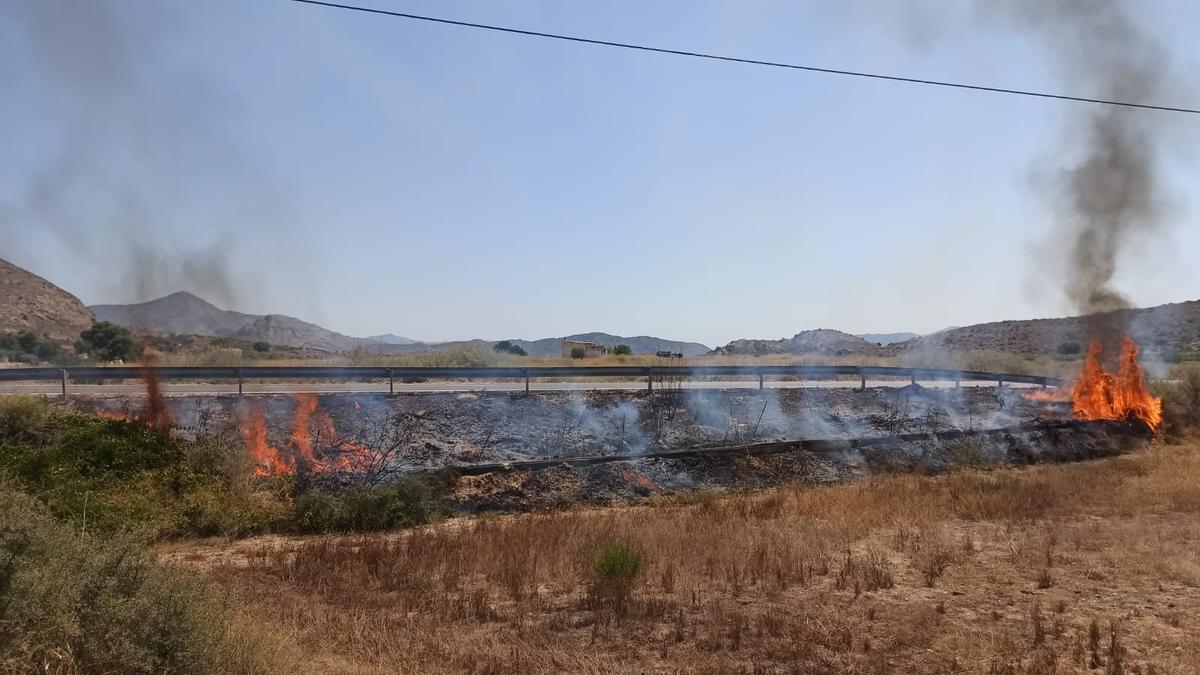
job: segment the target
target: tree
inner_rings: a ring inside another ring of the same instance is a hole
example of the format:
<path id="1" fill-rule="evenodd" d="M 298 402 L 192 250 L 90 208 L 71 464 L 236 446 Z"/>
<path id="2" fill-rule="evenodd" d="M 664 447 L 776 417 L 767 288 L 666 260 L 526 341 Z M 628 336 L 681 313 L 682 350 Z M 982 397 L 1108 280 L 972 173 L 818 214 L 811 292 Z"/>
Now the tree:
<path id="1" fill-rule="evenodd" d="M 615 346 L 612 350 L 612 354 L 620 356 L 628 355 L 632 355 L 632 350 L 630 346 L 624 344 L 620 344 Z"/>
<path id="2" fill-rule="evenodd" d="M 257 341 L 252 344 L 252 347 L 255 352 L 264 353 L 270 351 L 270 344 L 264 341 Z"/>
<path id="3" fill-rule="evenodd" d="M 94 322 L 91 327 L 80 334 L 80 338 L 76 345 L 77 351 L 87 353 L 100 360 L 112 361 L 119 360 L 132 360 L 135 355 L 134 342 L 129 331 L 122 327 L 106 321 Z"/>
<path id="4" fill-rule="evenodd" d="M 572 359 L 581 359 L 585 358 L 586 354 L 585 348 L 581 347 L 572 347 L 570 351 L 570 355 Z"/>
<path id="5" fill-rule="evenodd" d="M 48 361 L 58 357 L 61 353 L 60 346 L 48 337 L 26 330 L 18 332 L 0 335 L 0 350 L 14 353 L 21 361 Z"/>
<path id="6" fill-rule="evenodd" d="M 504 340 L 497 343 L 493 346 L 493 350 L 500 353 L 506 353 L 521 356 L 527 356 L 527 351 L 519 345 L 509 340 Z"/>

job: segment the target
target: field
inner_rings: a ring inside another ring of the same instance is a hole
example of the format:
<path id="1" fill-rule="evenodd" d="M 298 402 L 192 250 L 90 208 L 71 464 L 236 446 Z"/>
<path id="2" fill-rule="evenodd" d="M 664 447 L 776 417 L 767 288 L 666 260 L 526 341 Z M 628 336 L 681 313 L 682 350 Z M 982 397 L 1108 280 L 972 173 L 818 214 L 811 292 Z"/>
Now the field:
<path id="1" fill-rule="evenodd" d="M 253 625 L 280 668 L 332 673 L 434 672 L 746 672 L 983 672 L 988 673 L 1193 672 L 1200 661 L 1200 455 L 1193 443 L 1159 444 L 1123 457 L 1066 465 L 984 471 L 964 470 L 938 476 L 887 475 L 850 485 L 723 495 L 700 493 L 630 507 L 449 520 L 406 532 L 357 536 L 273 537 L 176 543 L 160 546 L 159 558 L 171 566 L 197 571 L 236 597 L 237 621 Z"/>

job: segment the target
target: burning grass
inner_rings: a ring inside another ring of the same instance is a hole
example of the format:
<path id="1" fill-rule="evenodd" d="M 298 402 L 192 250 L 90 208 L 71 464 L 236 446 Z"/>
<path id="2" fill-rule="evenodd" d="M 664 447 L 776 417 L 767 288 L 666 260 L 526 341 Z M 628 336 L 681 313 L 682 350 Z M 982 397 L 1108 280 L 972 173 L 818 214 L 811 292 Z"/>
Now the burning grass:
<path id="1" fill-rule="evenodd" d="M 174 564 L 199 567 L 242 599 L 248 617 L 291 639 L 315 672 L 1083 672 L 1093 668 L 1185 673 L 1200 660 L 1200 564 L 1192 544 L 1200 534 L 1200 454 L 1195 446 L 1159 446 L 1135 455 L 1080 464 L 986 471 L 963 471 L 937 477 L 898 475 L 873 478 L 859 484 L 719 496 L 704 492 L 657 500 L 645 506 L 452 521 L 395 535 L 312 538 L 198 545 L 165 555 Z M 627 596 L 597 595 L 599 579 L 613 569 Z"/>

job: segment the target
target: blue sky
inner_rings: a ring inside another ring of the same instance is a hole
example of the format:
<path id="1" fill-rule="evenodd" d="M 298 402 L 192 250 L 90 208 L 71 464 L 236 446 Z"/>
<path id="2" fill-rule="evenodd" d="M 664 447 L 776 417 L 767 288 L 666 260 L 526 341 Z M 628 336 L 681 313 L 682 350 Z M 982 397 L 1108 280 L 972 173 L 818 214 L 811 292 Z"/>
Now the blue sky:
<path id="1" fill-rule="evenodd" d="M 43 275 L 91 303 L 130 301 L 186 289 L 241 311 L 288 313 L 355 336 L 391 332 L 421 339 L 544 337 L 593 330 L 699 340 L 714 346 L 739 337 L 780 337 L 818 326 L 852 331 L 935 330 L 950 325 L 1068 313 L 1048 260 L 1036 254 L 1053 222 L 1032 187 L 1037 170 L 1055 166 L 1064 131 L 1081 112 L 1075 104 L 785 71 L 517 37 L 305 6 L 280 0 L 181 2 L 97 0 L 94 16 L 57 12 L 39 26 L 69 54 L 39 59 L 28 28 L 33 0 L 15 0 L 16 11 L 0 12 L 1 125 L 10 133 L 0 160 L 0 255 Z M 772 60 L 1071 93 L 1033 40 L 973 18 L 956 3 L 684 2 L 372 1 L 372 6 L 522 28 Z M 1200 231 L 1188 189 L 1196 184 L 1197 165 L 1181 144 L 1164 159 L 1164 179 L 1180 207 L 1173 228 L 1128 250 L 1117 283 L 1140 305 L 1200 298 L 1200 280 L 1186 252 L 1200 250 Z M 1139 3 L 1143 25 L 1164 37 L 1176 73 L 1196 72 L 1198 49 L 1185 33 L 1200 17 L 1186 2 Z M 63 188 L 31 200 L 38 174 Z M 1167 124 L 1183 139 L 1200 120 L 1172 118 Z M 1181 91 L 1166 104 L 1200 107 L 1195 92 Z"/>

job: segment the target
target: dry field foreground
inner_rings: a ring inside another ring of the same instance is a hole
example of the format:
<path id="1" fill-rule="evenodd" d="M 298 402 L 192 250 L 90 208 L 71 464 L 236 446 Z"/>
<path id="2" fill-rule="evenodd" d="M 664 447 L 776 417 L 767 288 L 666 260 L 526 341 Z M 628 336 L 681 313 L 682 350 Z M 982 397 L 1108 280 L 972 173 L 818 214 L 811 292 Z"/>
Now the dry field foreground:
<path id="1" fill-rule="evenodd" d="M 884 476 L 853 485 L 722 496 L 700 495 L 638 507 L 449 521 L 409 533 L 355 537 L 272 538 L 180 544 L 162 553 L 169 563 L 202 571 L 237 597 L 242 621 L 263 636 L 261 646 L 302 672 L 589 672 L 594 673 L 773 672 L 1200 673 L 1200 449 L 1196 445 L 1155 446 L 1130 456 L 1077 464 L 922 476 Z M 596 590 L 588 558 L 597 545 L 613 539 L 627 540 L 644 553 L 645 565 L 626 597 L 619 589 Z"/>

